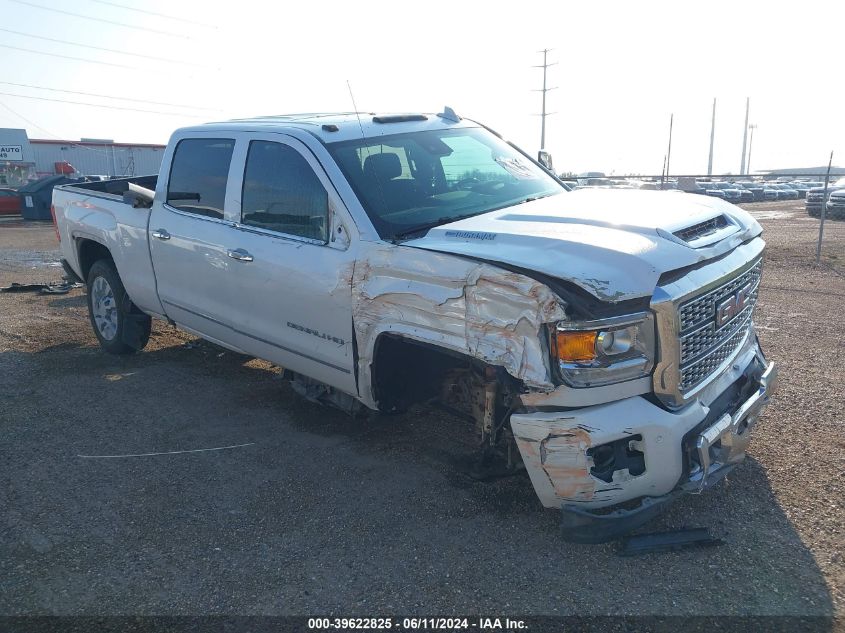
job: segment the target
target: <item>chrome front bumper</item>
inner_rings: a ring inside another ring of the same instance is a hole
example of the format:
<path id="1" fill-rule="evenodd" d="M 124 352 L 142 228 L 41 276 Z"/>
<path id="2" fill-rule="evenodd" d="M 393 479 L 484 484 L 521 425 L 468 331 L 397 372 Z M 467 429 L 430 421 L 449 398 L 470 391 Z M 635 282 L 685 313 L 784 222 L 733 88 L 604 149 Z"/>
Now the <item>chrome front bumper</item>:
<path id="1" fill-rule="evenodd" d="M 716 471 L 741 462 L 745 456 L 745 452 L 750 440 L 750 430 L 756 423 L 760 413 L 769 402 L 777 382 L 777 370 L 774 363 L 769 363 L 759 380 L 759 385 L 756 391 L 732 413 L 725 413 L 713 424 L 698 435 L 695 446 L 697 450 L 699 463 L 698 469 L 691 476 L 687 486 L 697 487 L 696 492 L 700 492 L 706 488 Z"/>
<path id="2" fill-rule="evenodd" d="M 510 425 L 532 483 L 543 505 L 561 509 L 564 538 L 575 542 L 602 542 L 620 537 L 653 518 L 671 501 L 683 494 L 699 493 L 717 483 L 743 459 L 750 439 L 750 431 L 769 402 L 777 381 L 777 371 L 773 363 L 767 363 L 754 334 L 730 368 L 695 401 L 678 411 L 665 411 L 641 396 L 578 410 L 513 414 Z M 626 451 L 641 452 L 644 457 L 645 472 L 623 466 L 614 472 L 611 480 L 596 478 L 595 447 L 620 442 Z"/>

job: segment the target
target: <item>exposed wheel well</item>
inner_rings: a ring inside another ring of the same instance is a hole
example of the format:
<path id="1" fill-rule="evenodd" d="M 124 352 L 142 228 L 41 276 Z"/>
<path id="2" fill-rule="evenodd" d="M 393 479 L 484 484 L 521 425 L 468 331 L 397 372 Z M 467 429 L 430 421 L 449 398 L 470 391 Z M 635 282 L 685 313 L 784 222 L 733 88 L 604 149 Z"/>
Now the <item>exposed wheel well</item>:
<path id="1" fill-rule="evenodd" d="M 108 248 L 101 244 L 92 240 L 86 239 L 81 239 L 78 244 L 79 262 L 81 271 L 81 277 L 83 281 L 87 280 L 88 274 L 93 263 L 101 259 L 108 259 L 114 261 Z"/>
<path id="2" fill-rule="evenodd" d="M 519 382 L 512 377 L 501 367 L 497 367 L 463 354 L 392 334 L 381 334 L 374 347 L 372 382 L 373 395 L 381 411 L 403 411 L 413 404 L 438 399 L 450 406 L 448 390 L 456 375 L 462 372 L 469 376 L 477 376 L 480 382 L 497 381 L 502 395 L 519 393 Z"/>

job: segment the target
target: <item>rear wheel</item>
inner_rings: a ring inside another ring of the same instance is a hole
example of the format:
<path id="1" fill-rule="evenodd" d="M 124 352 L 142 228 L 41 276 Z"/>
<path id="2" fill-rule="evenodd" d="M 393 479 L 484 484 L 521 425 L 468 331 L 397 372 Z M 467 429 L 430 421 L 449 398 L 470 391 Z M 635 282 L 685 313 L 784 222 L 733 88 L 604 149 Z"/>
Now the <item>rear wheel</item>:
<path id="1" fill-rule="evenodd" d="M 143 349 L 149 339 L 151 327 L 151 318 L 138 310 L 131 301 L 112 262 L 106 259 L 100 259 L 92 265 L 87 278 L 87 295 L 90 321 L 101 347 L 106 351 L 113 354 L 130 354 Z"/>

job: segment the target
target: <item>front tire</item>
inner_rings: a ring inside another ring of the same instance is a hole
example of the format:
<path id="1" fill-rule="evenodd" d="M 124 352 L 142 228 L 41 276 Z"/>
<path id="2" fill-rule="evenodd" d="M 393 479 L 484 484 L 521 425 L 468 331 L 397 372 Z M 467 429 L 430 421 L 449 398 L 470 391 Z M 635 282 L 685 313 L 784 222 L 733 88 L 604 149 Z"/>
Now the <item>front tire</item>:
<path id="1" fill-rule="evenodd" d="M 130 354 L 143 349 L 149 339 L 151 327 L 151 317 L 140 312 L 130 299 L 112 262 L 106 259 L 102 259 L 95 262 L 90 268 L 87 279 L 87 298 L 90 322 L 100 345 L 106 352 L 118 355 Z"/>

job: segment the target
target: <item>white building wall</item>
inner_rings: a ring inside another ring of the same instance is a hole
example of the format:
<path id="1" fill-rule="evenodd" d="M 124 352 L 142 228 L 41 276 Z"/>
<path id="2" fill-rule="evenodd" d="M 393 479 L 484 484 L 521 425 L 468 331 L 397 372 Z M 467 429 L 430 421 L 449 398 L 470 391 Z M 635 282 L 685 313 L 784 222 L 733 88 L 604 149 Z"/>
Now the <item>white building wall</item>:
<path id="1" fill-rule="evenodd" d="M 40 173 L 55 174 L 55 162 L 69 162 L 79 175 L 132 176 L 158 174 L 165 148 L 145 146 L 53 143 L 30 142 L 35 154 L 36 170 Z"/>

